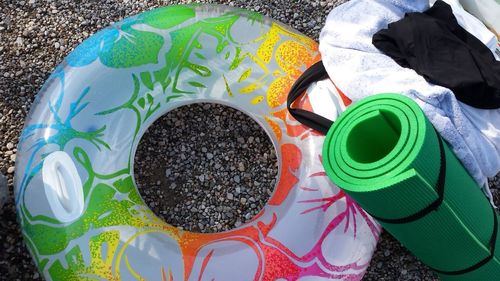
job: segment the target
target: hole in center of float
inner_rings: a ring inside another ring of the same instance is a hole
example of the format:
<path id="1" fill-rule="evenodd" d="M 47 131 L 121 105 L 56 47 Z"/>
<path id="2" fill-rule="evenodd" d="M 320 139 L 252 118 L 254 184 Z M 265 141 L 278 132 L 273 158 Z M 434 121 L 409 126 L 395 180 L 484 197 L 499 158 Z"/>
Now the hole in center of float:
<path id="1" fill-rule="evenodd" d="M 401 133 L 401 124 L 397 116 L 390 112 L 382 110 L 373 112 L 354 126 L 350 132 L 347 139 L 347 152 L 352 159 L 360 163 L 373 163 L 383 158 L 393 150 L 399 140 Z"/>
<path id="2" fill-rule="evenodd" d="M 235 228 L 252 219 L 266 204 L 276 184 L 278 170 L 276 152 L 271 141 L 261 126 L 250 117 L 240 111 L 223 105 L 203 103 L 183 106 L 167 113 L 152 124 L 141 139 L 135 157 L 134 172 L 139 191 L 147 204 L 155 214 L 170 224 L 188 231 L 207 233 L 220 232 Z"/>

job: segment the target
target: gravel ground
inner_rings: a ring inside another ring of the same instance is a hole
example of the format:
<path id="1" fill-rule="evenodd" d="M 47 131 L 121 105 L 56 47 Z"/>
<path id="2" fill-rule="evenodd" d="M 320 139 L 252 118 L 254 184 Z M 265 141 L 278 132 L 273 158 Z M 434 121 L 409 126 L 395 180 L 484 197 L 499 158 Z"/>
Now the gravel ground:
<path id="1" fill-rule="evenodd" d="M 150 186 L 141 189 L 141 193 L 155 212 L 171 223 L 192 231 L 210 232 L 228 229 L 246 221 L 260 209 L 267 200 L 275 179 L 277 171 L 274 149 L 267 137 L 247 116 L 222 106 L 212 105 L 191 105 L 174 111 L 153 125 L 141 142 L 141 147 L 136 156 L 136 175 L 139 186 Z M 55 66 L 79 43 L 96 31 L 123 18 L 154 7 L 190 1 L 94 1 L 82 1 L 0 0 L 0 171 L 7 177 L 8 197 L 2 208 L 2 195 L 7 189 L 0 178 L 0 280 L 41 280 L 23 243 L 15 216 L 12 194 L 14 166 L 18 137 L 26 115 L 34 96 Z M 343 1 L 308 1 L 225 0 L 221 1 L 200 1 L 225 4 L 253 9 L 285 23 L 316 39 L 328 12 L 336 5 Z M 438 280 L 430 271 L 388 234 L 383 234 L 365 280 Z M 164 164 L 157 167 L 147 167 L 148 158 L 159 156 Z M 187 180 L 185 171 L 194 171 L 195 177 Z M 497 205 L 500 198 L 500 190 L 494 189 Z M 193 138 L 200 138 L 202 144 L 194 146 Z M 498 177 L 492 181 L 494 186 L 499 187 L 500 181 Z M 180 148 L 180 152 L 170 151 L 171 146 Z M 207 173 L 213 175 L 214 179 L 206 178 Z M 146 149 L 152 145 L 155 151 Z M 165 169 L 168 164 L 172 170 Z M 166 200 L 173 197 L 176 201 Z"/>
<path id="2" fill-rule="evenodd" d="M 277 171 L 277 160 L 275 150 L 266 134 L 255 121 L 241 112 L 226 106 L 206 104 L 194 104 L 171 111 L 152 125 L 141 140 L 135 159 L 135 177 L 141 193 L 152 210 L 170 224 L 195 232 L 218 232 L 234 228 L 249 220 L 260 211 L 269 198 L 276 181 Z"/>

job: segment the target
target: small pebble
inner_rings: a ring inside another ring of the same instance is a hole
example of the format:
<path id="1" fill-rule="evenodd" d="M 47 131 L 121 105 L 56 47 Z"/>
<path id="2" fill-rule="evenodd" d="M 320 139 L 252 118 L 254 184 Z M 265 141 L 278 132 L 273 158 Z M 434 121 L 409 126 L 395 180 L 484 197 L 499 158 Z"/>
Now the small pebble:
<path id="1" fill-rule="evenodd" d="M 238 164 L 238 169 L 240 172 L 244 172 L 245 171 L 245 167 L 243 163 L 241 162 L 239 163 Z"/>

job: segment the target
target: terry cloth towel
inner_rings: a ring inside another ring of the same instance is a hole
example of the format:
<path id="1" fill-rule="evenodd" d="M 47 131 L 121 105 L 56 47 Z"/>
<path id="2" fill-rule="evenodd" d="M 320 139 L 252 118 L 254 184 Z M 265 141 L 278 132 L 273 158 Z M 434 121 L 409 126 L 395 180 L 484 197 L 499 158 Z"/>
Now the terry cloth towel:
<path id="1" fill-rule="evenodd" d="M 415 100 L 423 110 L 436 129 L 449 144 L 453 151 L 474 179 L 489 194 L 487 178 L 495 176 L 500 170 L 500 128 L 497 120 L 488 119 L 500 116 L 500 111 L 471 108 L 464 110 L 465 105 L 458 102 L 452 91 L 446 88 L 431 84 L 413 70 L 399 66 L 394 60 L 379 51 L 372 43 L 372 37 L 378 31 L 387 27 L 389 23 L 399 20 L 408 12 L 421 12 L 429 8 L 428 0 L 407 1 L 397 0 L 352 0 L 332 10 L 320 35 L 320 44 L 319 49 L 328 74 L 335 84 L 354 102 L 377 93 L 398 92 Z"/>
<path id="2" fill-rule="evenodd" d="M 475 37 L 460 26 L 452 12 L 451 6 L 442 1 L 437 1 L 431 8 L 421 13 L 407 13 L 404 18 L 389 24 L 387 29 L 383 29 L 374 34 L 372 42 L 378 49 L 392 58 L 401 66 L 413 69 L 431 83 L 443 86 L 452 90 L 458 100 L 474 107 L 485 109 L 500 109 L 500 63 L 495 58 L 490 49 Z"/>

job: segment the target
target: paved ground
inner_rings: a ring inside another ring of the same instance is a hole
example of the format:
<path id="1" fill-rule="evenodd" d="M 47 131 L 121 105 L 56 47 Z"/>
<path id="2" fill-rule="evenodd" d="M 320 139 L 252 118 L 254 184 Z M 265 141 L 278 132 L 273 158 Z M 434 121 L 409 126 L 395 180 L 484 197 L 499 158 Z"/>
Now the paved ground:
<path id="1" fill-rule="evenodd" d="M 196 231 L 210 232 L 230 228 L 246 221 L 262 207 L 269 195 L 277 174 L 276 157 L 271 144 L 263 132 L 245 115 L 221 106 L 207 105 L 194 105 L 189 108 L 178 109 L 153 126 L 143 140 L 136 157 L 137 163 L 144 168 L 136 171 L 139 186 L 151 186 L 140 191 L 155 212 L 171 223 Z M 12 181 L 18 136 L 34 96 L 55 66 L 80 42 L 96 31 L 123 18 L 154 7 L 177 3 L 182 1 L 81 1 L 1 0 L 0 5 L 0 172 L 5 175 L 8 188 L 7 198 L 2 191 L 2 179 L 0 175 L 0 204 L 6 200 L 6 204 L 0 210 L 0 280 L 36 280 L 41 279 L 23 243 L 15 217 L 12 195 Z M 231 1 L 201 1 L 220 3 L 253 9 L 285 23 L 316 39 L 327 14 L 333 7 L 344 1 L 298 1 L 237 0 Z M 389 235 L 383 234 L 365 280 L 437 280 L 435 275 L 431 272 Z M 181 152 L 169 150 L 179 145 L 165 145 L 172 142 L 188 143 L 193 136 L 206 135 L 205 142 L 196 146 L 188 144 Z M 186 185 L 184 191 L 176 192 L 172 186 L 185 181 L 183 171 L 195 171 L 196 180 Z M 146 166 L 154 155 L 162 155 L 172 168 Z M 210 153 L 217 150 L 224 151 L 227 157 L 215 158 L 220 166 L 208 167 L 202 165 L 204 157 L 216 157 L 222 153 Z M 212 186 L 203 176 L 208 169 L 218 179 Z M 240 182 L 241 189 L 228 190 L 229 183 Z M 252 179 L 258 177 L 263 184 L 259 186 L 252 185 Z M 156 200 L 174 196 L 177 200 Z M 155 152 L 145 148 L 152 146 L 156 147 Z M 203 186 L 198 190 L 189 189 L 194 186 Z M 234 129 L 225 131 L 229 124 Z M 497 179 L 494 185 L 498 187 L 500 183 Z"/>

